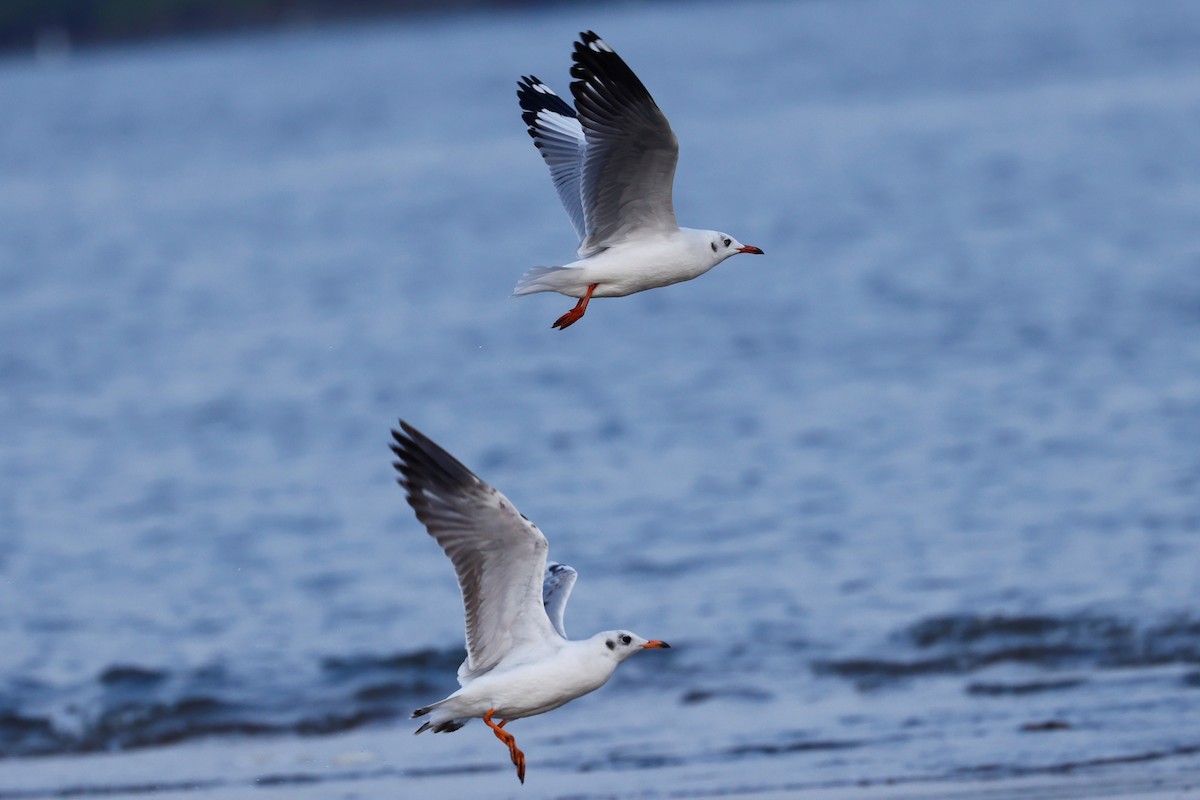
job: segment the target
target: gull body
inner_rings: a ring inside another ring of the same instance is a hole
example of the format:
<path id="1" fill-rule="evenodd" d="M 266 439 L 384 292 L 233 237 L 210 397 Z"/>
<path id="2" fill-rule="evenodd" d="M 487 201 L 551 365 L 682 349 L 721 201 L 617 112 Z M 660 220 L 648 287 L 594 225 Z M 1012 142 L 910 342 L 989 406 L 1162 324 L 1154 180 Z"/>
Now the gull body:
<path id="1" fill-rule="evenodd" d="M 740 242 L 721 232 L 686 228 L 677 228 L 671 231 L 656 232 L 637 239 L 616 243 L 595 254 L 560 267 L 531 268 L 523 277 L 514 294 L 519 295 L 551 291 L 578 298 L 586 297 L 589 286 L 594 286 L 591 297 L 620 297 L 693 279 L 712 269 L 730 256 L 749 251 Z"/>
<path id="2" fill-rule="evenodd" d="M 436 732 L 444 723 L 484 717 L 491 710 L 497 718 L 508 720 L 538 715 L 555 709 L 604 685 L 611 677 L 619 664 L 647 644 L 646 640 L 624 631 L 608 631 L 585 640 L 548 642 L 546 647 L 532 647 L 510 653 L 490 671 L 470 681 L 444 700 L 430 706 L 430 720 L 424 725 Z M 605 642 L 620 642 L 620 636 L 630 636 L 630 643 L 609 649 Z"/>
<path id="3" fill-rule="evenodd" d="M 452 561 L 462 594 L 465 618 L 467 656 L 457 672 L 460 689 L 440 701 L 414 711 L 413 718 L 430 717 L 415 731 L 452 732 L 479 717 L 508 748 L 520 781 L 524 781 L 525 757 L 504 727 L 511 720 L 545 713 L 604 685 L 621 662 L 640 650 L 670 647 L 662 641 L 645 639 L 625 630 L 611 630 L 577 642 L 567 638 L 563 619 L 566 603 L 578 575 L 572 567 L 547 561 L 548 543 L 541 531 L 514 507 L 507 498 L 410 425 L 401 421 L 401 430 L 392 430 L 398 480 L 417 516 Z"/>
<path id="4" fill-rule="evenodd" d="M 544 158 L 561 201 L 580 239 L 577 261 L 561 266 L 535 267 L 524 274 L 512 294 L 521 295 L 551 291 L 579 298 L 578 304 L 552 325 L 562 330 L 582 318 L 592 297 L 617 297 L 693 279 L 737 253 L 763 254 L 760 248 L 742 244 L 724 232 L 678 227 L 673 206 L 673 182 L 678 156 L 678 141 L 666 118 L 640 80 L 604 40 L 589 30 L 574 45 L 571 91 L 576 106 L 572 108 L 535 76 L 524 76 L 518 84 L 518 98 L 529 133 Z"/>

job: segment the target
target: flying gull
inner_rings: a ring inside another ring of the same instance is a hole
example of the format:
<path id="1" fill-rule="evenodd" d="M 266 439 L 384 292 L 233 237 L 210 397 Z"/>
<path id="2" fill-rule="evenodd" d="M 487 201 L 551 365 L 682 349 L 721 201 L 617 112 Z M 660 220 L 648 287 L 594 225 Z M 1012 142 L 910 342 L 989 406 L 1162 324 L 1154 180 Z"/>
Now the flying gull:
<path id="1" fill-rule="evenodd" d="M 413 718 L 430 716 L 416 731 L 455 732 L 473 718 L 480 718 L 508 748 L 519 779 L 524 782 L 526 758 L 505 726 L 509 721 L 550 711 L 605 684 L 620 663 L 641 650 L 670 647 L 663 641 L 646 639 L 626 630 L 608 630 L 583 640 L 568 640 L 563 622 L 564 608 L 578 574 L 571 567 L 547 562 L 548 540 L 504 495 L 481 480 L 455 458 L 403 420 L 393 433 L 398 480 L 417 516 L 453 563 L 464 601 L 467 657 L 457 672 L 461 688 L 444 699 L 414 711 Z"/>
<path id="2" fill-rule="evenodd" d="M 514 296 L 551 291 L 578 298 L 577 304 L 551 326 L 562 330 L 581 319 L 592 297 L 617 297 L 696 278 L 734 254 L 764 252 L 718 231 L 678 227 L 671 198 L 678 153 L 677 139 L 664 115 L 638 77 L 602 38 L 588 30 L 574 46 L 571 90 L 575 103 L 574 109 L 535 76 L 524 76 L 518 84 L 518 97 L 528 131 L 547 164 L 556 190 L 581 241 L 577 260 L 563 266 L 533 267 L 517 283 Z"/>

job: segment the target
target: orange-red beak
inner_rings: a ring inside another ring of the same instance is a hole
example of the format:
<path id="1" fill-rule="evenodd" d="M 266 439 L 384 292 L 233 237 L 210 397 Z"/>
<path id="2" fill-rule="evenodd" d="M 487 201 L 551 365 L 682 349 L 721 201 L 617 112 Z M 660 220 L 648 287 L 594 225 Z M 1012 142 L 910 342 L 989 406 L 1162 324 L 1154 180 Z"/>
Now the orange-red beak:
<path id="1" fill-rule="evenodd" d="M 669 649 L 670 645 L 664 641 L 658 640 L 650 640 L 642 646 L 645 649 Z"/>
<path id="2" fill-rule="evenodd" d="M 744 253 L 755 254 L 764 254 L 763 250 L 759 248 L 754 246 L 747 245 L 742 247 L 738 248 L 738 252 Z"/>

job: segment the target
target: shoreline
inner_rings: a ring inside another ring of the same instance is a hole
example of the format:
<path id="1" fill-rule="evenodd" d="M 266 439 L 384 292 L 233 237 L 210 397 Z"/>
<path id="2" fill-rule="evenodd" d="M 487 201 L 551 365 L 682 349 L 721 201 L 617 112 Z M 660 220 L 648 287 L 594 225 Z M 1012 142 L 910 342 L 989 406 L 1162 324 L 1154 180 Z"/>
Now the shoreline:
<path id="1" fill-rule="evenodd" d="M 452 752 L 394 729 L 377 729 L 308 739 L 215 739 L 145 750 L 4 760 L 0 800 L 41 800 L 45 798 L 198 798 L 229 800 L 278 789 L 279 795 L 302 800 L 349 792 L 361 800 L 393 798 L 398 788 L 419 791 L 424 798 L 491 796 L 586 799 L 616 796 L 631 798 L 799 797 L 814 800 L 968 800 L 1082 800 L 1086 798 L 1178 798 L 1200 796 L 1200 748 L 1148 760 L 1144 755 L 1110 759 L 1090 764 L 1054 765 L 1007 775 L 913 775 L 811 783 L 797 778 L 806 769 L 802 759 L 783 756 L 749 761 L 700 760 L 649 769 L 591 769 L 559 761 L 532 765 L 525 786 L 517 784 L 506 761 L 498 758 L 493 743 L 482 737 L 461 741 Z M 631 779 L 630 772 L 643 774 L 646 780 Z"/>

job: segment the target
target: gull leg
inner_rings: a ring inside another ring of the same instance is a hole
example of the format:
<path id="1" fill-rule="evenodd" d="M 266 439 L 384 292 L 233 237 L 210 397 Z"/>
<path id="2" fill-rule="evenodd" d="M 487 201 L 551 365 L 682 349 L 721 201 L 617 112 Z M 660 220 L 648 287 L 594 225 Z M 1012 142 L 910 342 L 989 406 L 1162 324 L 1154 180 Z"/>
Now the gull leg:
<path id="1" fill-rule="evenodd" d="M 503 720 L 498 724 L 492 721 L 492 717 L 495 712 L 494 708 L 485 713 L 483 720 L 494 733 L 509 749 L 511 759 L 516 769 L 519 780 L 523 785 L 525 774 L 525 757 L 522 751 L 516 747 L 514 737 L 503 729 L 508 720 Z"/>
<path id="2" fill-rule="evenodd" d="M 576 306 L 556 320 L 552 327 L 562 330 L 579 320 L 584 314 L 594 290 L 598 287 L 598 284 L 590 284 L 584 297 L 578 300 Z"/>

